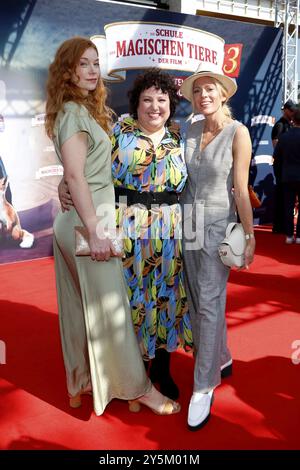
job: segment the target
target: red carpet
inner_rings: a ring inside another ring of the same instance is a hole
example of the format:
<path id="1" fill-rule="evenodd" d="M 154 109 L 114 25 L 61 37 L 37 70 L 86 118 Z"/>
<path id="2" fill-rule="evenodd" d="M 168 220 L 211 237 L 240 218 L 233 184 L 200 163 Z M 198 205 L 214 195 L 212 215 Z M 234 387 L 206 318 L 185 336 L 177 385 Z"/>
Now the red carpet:
<path id="1" fill-rule="evenodd" d="M 0 364 L 0 449 L 234 449 L 299 449 L 300 397 L 300 365 L 293 364 L 291 357 L 293 353 L 300 361 L 300 246 L 285 246 L 283 236 L 271 234 L 269 230 L 260 227 L 257 232 L 257 253 L 255 262 L 248 272 L 232 272 L 228 292 L 228 305 L 229 341 L 234 360 L 234 375 L 217 388 L 210 422 L 200 431 L 191 434 L 186 427 L 187 408 L 192 388 L 193 358 L 182 352 L 174 353 L 172 362 L 173 374 L 181 390 L 182 413 L 167 417 L 157 416 L 145 407 L 140 414 L 129 413 L 125 402 L 114 400 L 101 418 L 93 414 L 91 397 L 84 397 L 83 408 L 72 411 L 68 406 L 60 346 L 53 266 L 53 260 L 49 258 L 0 266 L 0 340 L 6 344 L 6 364 Z M 297 354 L 292 344 L 299 339 Z"/>

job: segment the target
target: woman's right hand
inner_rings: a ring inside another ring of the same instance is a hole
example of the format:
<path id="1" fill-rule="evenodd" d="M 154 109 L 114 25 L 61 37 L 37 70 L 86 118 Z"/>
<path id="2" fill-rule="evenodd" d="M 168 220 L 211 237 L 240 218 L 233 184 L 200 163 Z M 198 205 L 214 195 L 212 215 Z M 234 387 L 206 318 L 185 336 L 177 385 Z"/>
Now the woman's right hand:
<path id="1" fill-rule="evenodd" d="M 110 259 L 111 253 L 111 241 L 106 235 L 102 233 L 100 234 L 95 230 L 93 230 L 89 235 L 89 243 L 91 254 L 91 256 L 92 260 L 101 261 L 107 261 Z"/>
<path id="2" fill-rule="evenodd" d="M 113 231 L 104 231 L 99 222 L 97 222 L 92 224 L 89 231 L 89 243 L 91 254 L 91 259 L 99 261 L 108 261 L 112 257 L 123 257 L 123 251 L 118 251 L 119 247 L 119 243 L 115 244 L 115 239 Z"/>
<path id="3" fill-rule="evenodd" d="M 69 191 L 68 186 L 63 177 L 58 186 L 58 195 L 61 206 L 61 208 L 62 212 L 69 211 L 71 206 L 73 206 L 73 202 Z"/>

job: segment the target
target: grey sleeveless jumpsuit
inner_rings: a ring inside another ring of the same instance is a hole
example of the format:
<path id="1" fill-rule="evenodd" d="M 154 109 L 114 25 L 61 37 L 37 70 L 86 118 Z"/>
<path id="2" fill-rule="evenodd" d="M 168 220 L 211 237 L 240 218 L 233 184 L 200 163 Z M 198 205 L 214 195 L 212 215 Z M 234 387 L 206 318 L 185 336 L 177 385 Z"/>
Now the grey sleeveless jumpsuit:
<path id="1" fill-rule="evenodd" d="M 227 331 L 225 318 L 226 288 L 229 272 L 229 268 L 223 265 L 218 254 L 218 246 L 224 237 L 226 228 L 229 222 L 236 221 L 236 209 L 232 191 L 233 185 L 233 167 L 232 144 L 236 129 L 242 124 L 236 121 L 229 124 L 200 152 L 200 145 L 204 121 L 197 121 L 190 126 L 187 137 L 185 157 L 188 171 L 188 182 L 180 201 L 183 209 L 184 256 L 185 276 L 195 349 L 194 392 L 198 391 L 204 393 L 217 386 L 221 382 L 220 367 L 232 358 L 227 346 Z"/>

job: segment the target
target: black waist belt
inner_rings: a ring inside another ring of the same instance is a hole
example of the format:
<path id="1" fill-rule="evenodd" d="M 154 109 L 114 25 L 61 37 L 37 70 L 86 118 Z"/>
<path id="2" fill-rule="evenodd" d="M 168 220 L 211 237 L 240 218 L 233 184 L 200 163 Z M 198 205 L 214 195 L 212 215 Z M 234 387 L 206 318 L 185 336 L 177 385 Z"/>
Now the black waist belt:
<path id="1" fill-rule="evenodd" d="M 116 202 L 120 202 L 120 197 L 124 197 L 124 202 L 127 203 L 127 206 L 130 206 L 134 204 L 140 204 L 145 205 L 148 210 L 150 210 L 152 205 L 162 205 L 160 204 L 172 205 L 178 203 L 178 197 L 176 192 L 172 191 L 155 192 L 149 191 L 140 192 L 133 190 L 122 188 L 115 187 L 115 198 Z M 125 197 L 128 197 L 126 202 Z"/>

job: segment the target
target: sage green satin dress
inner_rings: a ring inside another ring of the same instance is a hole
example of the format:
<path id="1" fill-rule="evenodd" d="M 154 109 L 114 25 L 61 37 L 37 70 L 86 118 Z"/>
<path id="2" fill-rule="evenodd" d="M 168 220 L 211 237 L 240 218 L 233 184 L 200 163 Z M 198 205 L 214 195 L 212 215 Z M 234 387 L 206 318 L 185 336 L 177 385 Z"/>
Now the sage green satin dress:
<path id="1" fill-rule="evenodd" d="M 122 261 L 118 258 L 112 258 L 107 262 L 92 261 L 89 256 L 75 257 L 74 226 L 83 225 L 74 207 L 67 212 L 59 212 L 54 222 L 54 251 L 61 340 L 67 380 L 68 393 L 73 396 L 92 387 L 95 414 L 100 415 L 104 412 L 106 406 L 113 398 L 134 399 L 149 391 L 151 384 L 146 375 L 133 327 L 128 298 L 123 275 Z M 54 130 L 55 135 L 54 144 L 59 160 L 63 164 L 60 151 L 63 143 L 76 133 L 86 131 L 88 138 L 88 152 L 85 169 L 85 174 L 97 214 L 104 218 L 108 226 L 115 227 L 115 203 L 111 172 L 111 144 L 108 136 L 90 115 L 85 107 L 69 101 L 57 117 Z"/>

